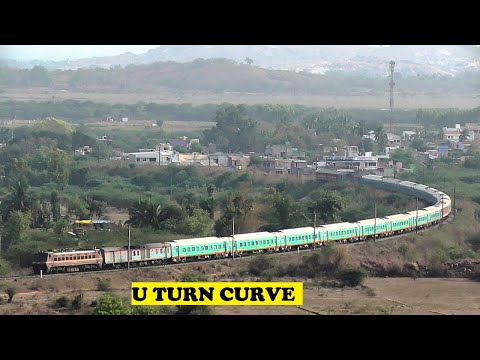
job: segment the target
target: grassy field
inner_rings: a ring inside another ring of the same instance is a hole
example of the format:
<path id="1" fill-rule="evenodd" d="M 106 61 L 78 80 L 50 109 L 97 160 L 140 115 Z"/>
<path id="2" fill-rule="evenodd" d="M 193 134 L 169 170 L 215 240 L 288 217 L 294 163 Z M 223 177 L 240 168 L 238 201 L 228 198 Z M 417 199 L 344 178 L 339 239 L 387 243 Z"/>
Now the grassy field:
<path id="1" fill-rule="evenodd" d="M 324 286 L 320 280 L 302 279 L 297 278 L 291 279 L 282 278 L 278 281 L 300 281 L 304 283 L 304 301 L 302 307 L 292 306 L 223 306 L 213 307 L 213 313 L 219 315 L 329 315 L 340 314 L 344 315 L 365 314 L 385 315 L 394 314 L 480 314 L 480 284 L 471 280 L 450 278 L 424 278 L 420 279 L 402 278 L 367 278 L 363 285 L 353 288 L 333 288 Z M 198 272 L 207 272 L 211 281 L 233 281 L 231 274 L 239 266 L 246 263 L 249 259 L 237 259 L 235 267 L 230 259 L 212 264 L 192 264 L 182 267 L 162 267 L 154 269 L 134 269 L 130 272 L 121 272 L 104 274 L 88 273 L 60 278 L 27 279 L 16 281 L 0 281 L 0 315 L 21 315 L 46 314 L 51 315 L 88 314 L 93 310 L 89 305 L 105 292 L 98 290 L 98 279 L 110 279 L 111 283 L 110 291 L 124 298 L 129 298 L 131 281 L 174 281 L 183 271 Z M 84 306 L 79 310 L 55 309 L 50 306 L 63 295 L 71 299 L 81 293 L 84 297 Z M 3 289 L 13 285 L 17 291 L 12 303 L 6 303 L 7 297 Z"/>
<path id="2" fill-rule="evenodd" d="M 191 92 L 174 92 L 163 89 L 159 89 L 157 93 L 153 94 L 129 93 L 116 93 L 72 92 L 39 88 L 32 88 L 28 90 L 7 89 L 0 94 L 0 101 L 12 100 L 23 101 L 61 101 L 69 99 L 107 103 L 111 104 L 118 103 L 130 104 L 142 101 L 147 103 L 151 102 L 163 104 L 172 103 L 190 103 L 194 105 L 209 104 L 220 104 L 226 102 L 236 104 L 261 104 L 265 103 L 294 104 L 309 106 L 345 108 L 358 108 L 389 109 L 389 96 L 386 91 L 384 96 L 361 95 L 357 96 L 332 96 L 293 94 L 238 93 L 229 92 L 221 93 L 211 93 L 199 91 Z M 459 108 L 468 109 L 478 106 L 480 96 L 449 94 L 443 96 L 435 95 L 402 95 L 398 94 L 395 98 L 395 108 L 400 109 L 435 108 Z"/>

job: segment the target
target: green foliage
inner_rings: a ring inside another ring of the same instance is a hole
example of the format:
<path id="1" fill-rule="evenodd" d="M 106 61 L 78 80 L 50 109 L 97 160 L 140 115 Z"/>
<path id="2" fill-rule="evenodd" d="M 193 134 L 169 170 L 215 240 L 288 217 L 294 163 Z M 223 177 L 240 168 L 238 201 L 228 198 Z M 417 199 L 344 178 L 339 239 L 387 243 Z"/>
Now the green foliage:
<path id="1" fill-rule="evenodd" d="M 72 301 L 71 305 L 72 309 L 76 310 L 81 309 L 84 303 L 84 298 L 83 293 L 79 293 L 81 294 L 76 295 L 74 299 Z"/>
<path id="2" fill-rule="evenodd" d="M 264 275 L 273 269 L 274 269 L 276 262 L 274 257 L 266 255 L 258 255 L 253 258 L 248 264 L 248 272 L 256 276 L 260 276 Z"/>
<path id="3" fill-rule="evenodd" d="M 469 239 L 468 241 L 470 244 L 473 250 L 477 252 L 480 251 L 480 233 L 477 234 Z"/>
<path id="4" fill-rule="evenodd" d="M 185 272 L 184 274 L 183 272 L 178 280 L 178 281 L 183 282 L 204 282 L 208 281 L 208 277 L 205 274 L 201 273 Z"/>
<path id="5" fill-rule="evenodd" d="M 12 286 L 9 286 L 5 291 L 8 297 L 8 303 L 11 303 L 13 299 L 13 298 L 17 292 L 16 288 Z"/>
<path id="6" fill-rule="evenodd" d="M 65 235 L 70 227 L 70 221 L 67 219 L 63 218 L 56 222 L 53 227 L 53 230 L 55 234 L 60 236 Z"/>
<path id="7" fill-rule="evenodd" d="M 464 165 L 466 168 L 473 169 L 480 169 L 480 155 L 477 154 L 471 158 L 469 158 L 465 161 Z"/>
<path id="8" fill-rule="evenodd" d="M 318 218 L 322 220 L 326 223 L 332 222 L 337 219 L 338 215 L 346 206 L 346 200 L 342 196 L 335 192 L 330 192 L 322 190 L 312 193 L 311 196 L 312 200 L 308 204 L 308 209 L 310 213 L 316 212 Z"/>
<path id="9" fill-rule="evenodd" d="M 4 229 L 2 235 L 2 250 L 8 250 L 11 246 L 20 241 L 25 232 L 30 226 L 32 220 L 32 216 L 30 212 L 24 213 L 20 211 L 14 211 L 10 216 L 7 223 L 4 225 Z"/>
<path id="10" fill-rule="evenodd" d="M 177 232 L 188 235 L 192 235 L 200 237 L 207 236 L 211 233 L 212 224 L 209 213 L 204 210 L 200 209 L 194 209 L 192 215 L 184 218 L 180 221 L 176 228 Z"/>
<path id="11" fill-rule="evenodd" d="M 396 162 L 402 162 L 402 167 L 407 167 L 412 164 L 416 163 L 416 161 L 412 154 L 409 150 L 405 149 L 399 149 L 394 152 L 394 154 L 390 158 Z"/>
<path id="12" fill-rule="evenodd" d="M 0 258 L 0 276 L 5 276 L 9 274 L 10 274 L 11 270 L 11 266 L 9 262 L 7 260 Z"/>
<path id="13" fill-rule="evenodd" d="M 53 305 L 54 308 L 70 308 L 71 306 L 71 301 L 68 297 L 64 296 L 61 297 L 56 299 Z"/>
<path id="14" fill-rule="evenodd" d="M 368 275 L 367 269 L 350 267 L 344 269 L 339 272 L 338 277 L 339 279 L 345 286 L 354 287 L 362 284 L 365 279 Z"/>
<path id="15" fill-rule="evenodd" d="M 111 280 L 110 278 L 106 278 L 102 279 L 103 278 L 97 278 L 97 290 L 100 291 L 110 291 L 111 289 Z"/>
<path id="16" fill-rule="evenodd" d="M 98 303 L 93 312 L 93 315 L 129 315 L 132 313 L 132 309 L 128 305 L 127 306 L 123 300 L 112 294 L 104 294 L 99 298 Z"/>
<path id="17" fill-rule="evenodd" d="M 211 129 L 204 132 L 204 137 L 207 142 L 216 143 L 218 148 L 227 151 L 246 151 L 251 150 L 254 143 L 256 134 L 255 130 L 257 125 L 255 121 L 247 116 L 245 105 L 228 105 L 221 109 L 217 110 L 214 120 L 216 122 L 216 126 Z"/>

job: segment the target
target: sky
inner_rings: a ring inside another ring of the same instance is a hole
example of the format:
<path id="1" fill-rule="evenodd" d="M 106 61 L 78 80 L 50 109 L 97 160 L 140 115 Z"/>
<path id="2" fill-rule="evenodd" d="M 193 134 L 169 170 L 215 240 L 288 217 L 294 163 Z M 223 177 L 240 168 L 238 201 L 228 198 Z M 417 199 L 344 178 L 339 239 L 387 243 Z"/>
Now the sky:
<path id="1" fill-rule="evenodd" d="M 34 60 L 49 61 L 74 60 L 83 58 L 118 55 L 127 52 L 138 54 L 144 53 L 161 45 L 0 45 L 0 58 L 21 61 L 30 61 Z M 376 47 L 383 45 L 367 45 Z"/>
<path id="2" fill-rule="evenodd" d="M 158 47 L 158 45 L 0 45 L 0 58 L 17 60 L 22 61 L 40 60 L 44 61 L 48 60 L 52 61 L 81 59 L 82 58 L 116 55 L 127 52 L 131 52 L 137 54 L 143 53 L 151 49 Z"/>

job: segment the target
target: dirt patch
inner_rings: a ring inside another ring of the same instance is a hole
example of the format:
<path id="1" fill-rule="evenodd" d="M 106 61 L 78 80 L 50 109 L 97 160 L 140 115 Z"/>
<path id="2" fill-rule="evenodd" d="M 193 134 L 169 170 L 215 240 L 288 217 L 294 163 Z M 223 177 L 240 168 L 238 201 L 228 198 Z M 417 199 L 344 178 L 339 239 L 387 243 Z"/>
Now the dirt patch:
<path id="1" fill-rule="evenodd" d="M 480 283 L 465 279 L 447 278 L 368 278 L 363 285 L 353 288 L 331 288 L 324 280 L 281 278 L 272 281 L 300 281 L 304 283 L 304 302 L 302 306 L 221 306 L 213 307 L 213 313 L 220 315 L 318 315 L 343 314 L 480 314 Z M 0 315 L 11 314 L 48 314 L 52 315 L 73 314 L 90 314 L 94 308 L 89 306 L 105 292 L 98 290 L 98 279 L 110 279 L 110 292 L 129 299 L 131 281 L 175 281 L 185 271 L 206 273 L 212 281 L 232 281 L 241 279 L 228 261 L 211 264 L 190 264 L 186 266 L 178 266 L 143 269 L 110 273 L 88 273 L 62 277 L 49 277 L 0 282 Z M 83 294 L 85 304 L 80 310 L 58 309 L 51 307 L 62 295 L 72 299 L 79 294 Z M 4 289 L 13 285 L 17 291 L 12 303 L 7 303 L 7 296 Z"/>

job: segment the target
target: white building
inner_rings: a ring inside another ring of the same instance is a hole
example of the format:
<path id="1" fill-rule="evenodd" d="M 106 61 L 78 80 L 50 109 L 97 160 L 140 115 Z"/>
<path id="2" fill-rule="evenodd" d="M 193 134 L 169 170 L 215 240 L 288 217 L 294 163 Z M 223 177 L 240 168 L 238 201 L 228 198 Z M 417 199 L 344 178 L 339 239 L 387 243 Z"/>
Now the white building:
<path id="1" fill-rule="evenodd" d="M 443 136 L 443 140 L 445 141 L 449 141 L 458 142 L 461 134 L 461 129 L 460 124 L 456 124 L 455 128 L 451 128 L 445 127 L 442 128 Z"/>
<path id="2" fill-rule="evenodd" d="M 158 151 L 145 151 L 130 153 L 128 154 L 130 161 L 139 164 L 167 165 L 174 163 L 179 163 L 179 153 L 175 151 L 171 150 L 162 150 Z"/>

